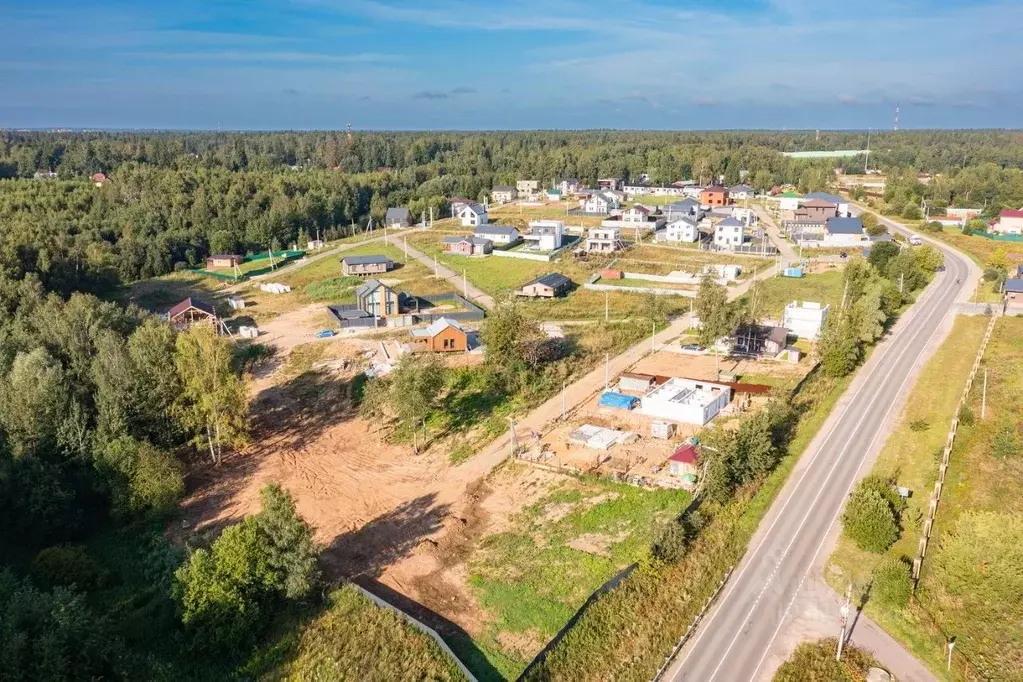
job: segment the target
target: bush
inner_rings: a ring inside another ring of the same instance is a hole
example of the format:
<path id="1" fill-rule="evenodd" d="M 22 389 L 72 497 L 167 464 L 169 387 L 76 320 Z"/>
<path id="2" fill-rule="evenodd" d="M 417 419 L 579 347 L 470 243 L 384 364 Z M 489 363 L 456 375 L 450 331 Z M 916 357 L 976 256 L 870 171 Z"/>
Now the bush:
<path id="1" fill-rule="evenodd" d="M 882 604 L 892 608 L 903 608 L 907 606 L 912 592 L 912 584 L 911 567 L 903 557 L 887 556 L 874 571 L 871 592 L 872 596 Z"/>
<path id="2" fill-rule="evenodd" d="M 690 529 L 684 520 L 678 519 L 668 524 L 652 548 L 652 555 L 659 560 L 669 563 L 676 563 L 681 560 L 687 551 L 692 534 Z"/>
<path id="3" fill-rule="evenodd" d="M 804 642 L 799 645 L 788 660 L 781 665 L 773 678 L 774 682 L 841 682 L 865 679 L 870 668 L 877 665 L 877 661 L 866 651 L 848 644 L 843 649 L 843 657 L 841 662 L 835 660 L 837 638 L 829 638 L 816 641 Z"/>
<path id="4" fill-rule="evenodd" d="M 964 426 L 972 426 L 975 422 L 975 416 L 974 412 L 970 406 L 963 404 L 958 413 L 958 419 L 960 424 Z"/>
<path id="5" fill-rule="evenodd" d="M 939 233 L 943 231 L 943 226 L 940 222 L 934 221 L 929 221 L 924 225 L 924 229 L 929 232 L 934 233 Z"/>
<path id="6" fill-rule="evenodd" d="M 1020 449 L 1020 445 L 1016 427 L 1014 423 L 1007 421 L 1000 426 L 991 443 L 991 455 L 998 459 L 1005 459 L 1016 456 Z"/>
<path id="7" fill-rule="evenodd" d="M 41 550 L 32 561 L 30 574 L 35 585 L 45 589 L 74 586 L 83 591 L 88 591 L 94 588 L 100 583 L 103 573 L 102 569 L 86 552 L 81 546 L 57 546 Z"/>
<path id="8" fill-rule="evenodd" d="M 929 429 L 930 425 L 927 419 L 918 419 L 910 422 L 910 427 L 911 431 L 916 432 L 923 432 Z"/>
<path id="9" fill-rule="evenodd" d="M 869 476 L 860 482 L 850 497 L 843 515 L 844 532 L 863 550 L 875 553 L 885 552 L 898 538 L 899 532 L 897 513 L 891 495 L 882 488 L 886 488 L 897 496 L 888 482 L 875 476 Z"/>
<path id="10" fill-rule="evenodd" d="M 907 219 L 914 220 L 918 219 L 922 216 L 919 206 L 914 202 L 908 202 L 904 207 L 901 213 L 902 217 Z"/>

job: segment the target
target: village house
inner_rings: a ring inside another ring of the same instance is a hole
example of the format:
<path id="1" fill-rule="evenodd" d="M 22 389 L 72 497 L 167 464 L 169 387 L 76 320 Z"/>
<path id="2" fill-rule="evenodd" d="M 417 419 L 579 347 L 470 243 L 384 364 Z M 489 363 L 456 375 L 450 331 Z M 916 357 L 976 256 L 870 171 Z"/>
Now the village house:
<path id="1" fill-rule="evenodd" d="M 606 215 L 612 210 L 618 208 L 618 203 L 604 194 L 596 193 L 583 201 L 582 206 L 584 213 L 598 215 Z"/>
<path id="2" fill-rule="evenodd" d="M 530 230 L 523 238 L 528 248 L 541 251 L 552 251 L 562 247 L 564 232 L 564 222 L 555 220 L 531 220 L 529 224 Z"/>
<path id="3" fill-rule="evenodd" d="M 793 214 L 793 219 L 797 221 L 811 221 L 826 220 L 829 218 L 838 216 L 838 206 L 832 202 L 821 199 L 809 199 L 803 202 L 802 206 L 796 209 Z"/>
<path id="4" fill-rule="evenodd" d="M 991 231 L 1003 234 L 1023 234 L 1023 210 L 1018 210 L 1004 209 L 1000 212 L 998 221 L 991 226 Z"/>
<path id="5" fill-rule="evenodd" d="M 778 201 L 778 207 L 780 211 L 794 211 L 798 209 L 803 200 L 803 199 L 798 193 L 787 191 L 780 194 L 776 197 Z"/>
<path id="6" fill-rule="evenodd" d="M 396 229 L 401 228 L 407 228 L 413 226 L 413 220 L 409 209 L 404 207 L 393 207 L 387 209 L 384 222 L 387 227 Z"/>
<path id="7" fill-rule="evenodd" d="M 749 186 L 744 184 L 740 184 L 728 189 L 728 196 L 734 201 L 740 201 L 752 199 L 755 197 L 755 190 Z"/>
<path id="8" fill-rule="evenodd" d="M 471 200 L 464 197 L 452 197 L 449 201 L 451 212 L 451 217 L 457 217 L 461 209 L 465 206 L 473 203 Z"/>
<path id="9" fill-rule="evenodd" d="M 376 279 L 368 279 L 356 289 L 356 303 L 359 309 L 374 317 L 385 317 L 399 314 L 399 293 Z"/>
<path id="10" fill-rule="evenodd" d="M 209 256 L 206 260 L 206 269 L 210 270 L 222 268 L 233 268 L 241 264 L 243 259 L 242 256 L 235 254 L 217 254 Z"/>
<path id="11" fill-rule="evenodd" d="M 458 217 L 463 227 L 476 227 L 488 223 L 488 215 L 486 207 L 474 202 L 464 206 L 459 210 Z"/>
<path id="12" fill-rule="evenodd" d="M 702 186 L 696 185 L 695 184 L 683 187 L 683 196 L 690 199 L 699 200 L 704 189 Z"/>
<path id="13" fill-rule="evenodd" d="M 518 193 L 515 187 L 501 185 L 503 186 L 494 186 L 491 192 L 491 199 L 494 203 L 501 204 L 509 203 L 517 198 Z"/>
<path id="14" fill-rule="evenodd" d="M 645 206 L 637 204 L 623 211 L 622 211 L 620 219 L 622 222 L 639 225 L 646 225 L 651 212 L 651 210 Z"/>
<path id="15" fill-rule="evenodd" d="M 741 245 L 744 240 L 744 224 L 732 216 L 718 222 L 714 227 L 714 231 L 713 242 L 716 246 L 726 248 L 734 248 Z"/>
<path id="16" fill-rule="evenodd" d="M 508 245 L 519 241 L 520 235 L 517 229 L 513 227 L 497 225 L 481 225 L 474 230 L 474 236 L 478 238 L 489 240 L 496 245 Z"/>
<path id="17" fill-rule="evenodd" d="M 563 197 L 560 189 L 556 188 L 551 188 L 546 190 L 545 194 L 545 198 L 549 201 L 555 202 L 556 201 L 561 201 Z"/>
<path id="18" fill-rule="evenodd" d="M 847 217 L 850 215 L 849 208 L 849 204 L 848 200 L 838 195 L 822 192 L 812 192 L 805 197 L 806 201 L 814 201 L 812 200 L 824 201 L 835 205 L 838 217 Z"/>
<path id="19" fill-rule="evenodd" d="M 737 329 L 732 340 L 733 344 L 732 353 L 736 355 L 777 357 L 787 346 L 788 329 L 780 326 L 754 325 L 744 325 Z"/>
<path id="20" fill-rule="evenodd" d="M 620 178 L 600 178 L 597 182 L 597 186 L 599 190 L 620 190 L 623 185 L 623 180 Z"/>
<path id="21" fill-rule="evenodd" d="M 307 251 L 312 251 L 324 248 L 325 242 L 321 239 L 311 239 L 307 241 Z"/>
<path id="22" fill-rule="evenodd" d="M 690 198 L 681 201 L 668 204 L 662 207 L 662 212 L 666 217 L 668 221 L 680 216 L 688 216 L 693 218 L 698 221 L 702 217 L 703 211 L 698 200 Z"/>
<path id="23" fill-rule="evenodd" d="M 603 190 L 602 194 L 607 197 L 615 203 L 615 208 L 617 208 L 625 202 L 626 198 L 625 193 L 619 190 Z"/>
<path id="24" fill-rule="evenodd" d="M 489 239 L 472 236 L 448 236 L 443 238 L 444 249 L 445 253 L 470 256 L 479 256 L 486 255 L 492 252 L 493 242 Z"/>
<path id="25" fill-rule="evenodd" d="M 716 186 L 711 186 L 703 189 L 700 193 L 700 201 L 703 206 L 725 206 L 728 202 L 728 192 L 727 188 Z"/>
<path id="26" fill-rule="evenodd" d="M 96 187 L 100 187 L 110 182 L 109 178 L 105 174 L 101 172 L 97 172 L 91 175 L 91 180 Z"/>
<path id="27" fill-rule="evenodd" d="M 515 295 L 532 298 L 552 298 L 564 296 L 568 293 L 572 285 L 571 280 L 559 273 L 546 273 L 527 283 L 515 291 Z"/>
<path id="28" fill-rule="evenodd" d="M 218 335 L 225 329 L 212 304 L 200 298 L 191 297 L 185 299 L 174 306 L 167 312 L 167 320 L 175 328 L 179 330 L 185 330 L 197 324 L 209 324 Z"/>
<path id="29" fill-rule="evenodd" d="M 516 183 L 516 190 L 518 195 L 528 199 L 536 199 L 540 192 L 540 182 L 536 180 L 518 180 Z"/>
<path id="30" fill-rule="evenodd" d="M 830 310 L 830 305 L 807 301 L 805 302 L 793 301 L 786 305 L 783 314 L 782 325 L 791 333 L 799 337 L 812 340 L 818 337 Z"/>
<path id="31" fill-rule="evenodd" d="M 823 238 L 823 245 L 831 247 L 856 246 L 868 241 L 861 219 L 857 217 L 832 217 L 827 220 Z"/>
<path id="32" fill-rule="evenodd" d="M 669 473 L 673 476 L 680 478 L 689 476 L 694 477 L 697 475 L 698 460 L 696 447 L 691 443 L 684 443 L 678 447 L 668 459 L 669 465 Z"/>
<path id="33" fill-rule="evenodd" d="M 563 196 L 577 193 L 581 187 L 578 179 L 572 178 L 566 178 L 561 180 L 557 183 L 558 187 L 561 191 Z"/>
<path id="34" fill-rule="evenodd" d="M 702 426 L 708 423 L 723 409 L 727 406 L 731 398 L 731 388 L 727 385 L 710 382 L 673 377 L 644 395 L 641 400 L 640 413 L 652 417 L 665 420 Z"/>
<path id="35" fill-rule="evenodd" d="M 341 259 L 342 270 L 342 274 L 346 276 L 362 276 L 385 273 L 393 268 L 393 261 L 388 257 L 381 255 L 365 255 L 361 256 L 346 256 Z"/>
<path id="36" fill-rule="evenodd" d="M 467 332 L 456 322 L 442 316 L 424 329 L 411 330 L 410 334 L 413 340 L 413 350 L 419 352 L 423 351 L 430 352 L 464 352 L 468 350 L 469 342 Z"/>
<path id="37" fill-rule="evenodd" d="M 616 227 L 596 227 L 588 230 L 585 246 L 587 252 L 609 253 L 624 249 L 624 243 L 620 237 L 620 229 Z"/>
<path id="38" fill-rule="evenodd" d="M 666 223 L 664 230 L 658 232 L 658 238 L 667 241 L 693 243 L 699 241 L 700 233 L 698 223 L 694 218 L 686 215 L 682 215 Z"/>

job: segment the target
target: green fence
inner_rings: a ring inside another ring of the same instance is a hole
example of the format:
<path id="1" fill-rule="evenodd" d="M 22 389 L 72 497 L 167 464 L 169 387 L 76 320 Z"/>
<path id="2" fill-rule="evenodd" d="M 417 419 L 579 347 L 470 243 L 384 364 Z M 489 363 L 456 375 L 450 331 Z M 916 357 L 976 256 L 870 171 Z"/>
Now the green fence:
<path id="1" fill-rule="evenodd" d="M 975 231 L 973 235 L 996 241 L 1013 242 L 1023 242 L 1023 235 L 1001 234 L 992 234 L 987 232 Z"/>
<path id="2" fill-rule="evenodd" d="M 294 260 L 304 257 L 306 252 L 301 250 L 285 250 L 273 252 L 272 256 L 275 261 L 272 266 L 268 264 L 262 267 L 245 267 L 251 264 L 258 264 L 263 261 L 270 261 L 271 253 L 259 253 L 244 257 L 239 267 L 241 271 L 240 275 L 236 275 L 233 269 L 229 270 L 219 270 L 215 271 L 203 269 L 199 269 L 192 271 L 197 274 L 227 281 L 242 281 L 248 278 L 268 273 Z"/>

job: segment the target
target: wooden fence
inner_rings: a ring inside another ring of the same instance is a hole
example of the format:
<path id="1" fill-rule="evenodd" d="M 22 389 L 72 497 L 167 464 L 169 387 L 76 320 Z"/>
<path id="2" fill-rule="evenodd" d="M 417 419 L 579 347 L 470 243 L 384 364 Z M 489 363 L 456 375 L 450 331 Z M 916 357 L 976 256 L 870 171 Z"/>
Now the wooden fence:
<path id="1" fill-rule="evenodd" d="M 918 547 L 918 553 L 914 560 L 912 569 L 913 587 L 915 592 L 920 579 L 921 570 L 933 529 L 934 522 L 957 433 L 959 422 L 959 414 L 963 406 L 967 404 L 968 398 L 988 344 L 992 335 L 997 317 L 992 316 L 986 329 L 985 334 L 967 380 L 955 414 L 953 418 L 943 450 L 943 454 L 934 488 L 931 494 L 929 508 L 922 532 Z"/>

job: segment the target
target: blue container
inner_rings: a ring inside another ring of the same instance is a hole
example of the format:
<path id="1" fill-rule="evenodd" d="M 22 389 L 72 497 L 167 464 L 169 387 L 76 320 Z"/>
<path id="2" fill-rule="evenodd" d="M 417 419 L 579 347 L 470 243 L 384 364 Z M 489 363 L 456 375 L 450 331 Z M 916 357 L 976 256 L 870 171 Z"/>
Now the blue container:
<path id="1" fill-rule="evenodd" d="M 783 274 L 784 277 L 803 278 L 803 269 L 800 267 L 788 267 L 784 269 Z"/>

